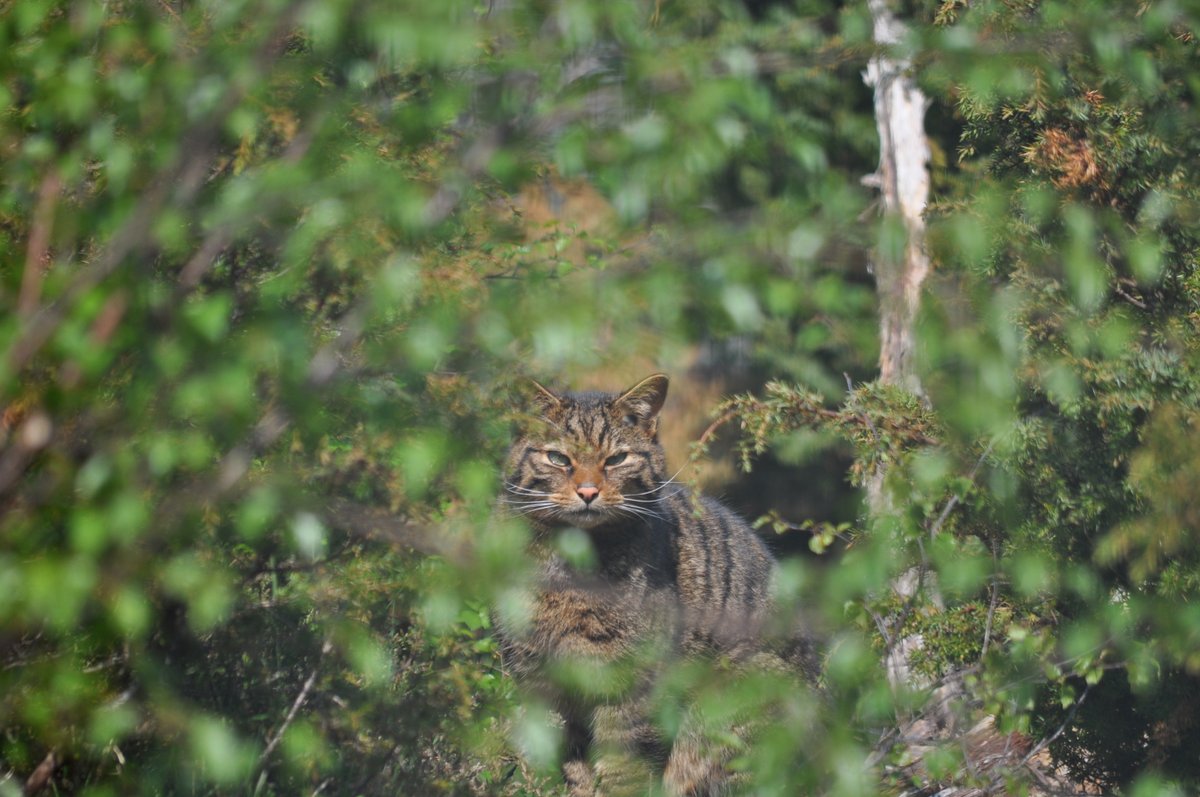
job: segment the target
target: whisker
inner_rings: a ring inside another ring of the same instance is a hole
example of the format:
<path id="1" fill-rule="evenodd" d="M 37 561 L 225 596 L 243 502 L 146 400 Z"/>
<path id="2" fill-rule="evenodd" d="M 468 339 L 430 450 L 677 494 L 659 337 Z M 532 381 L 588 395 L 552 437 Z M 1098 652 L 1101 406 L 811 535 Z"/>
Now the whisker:
<path id="1" fill-rule="evenodd" d="M 548 505 L 556 505 L 556 502 L 548 501 L 533 501 L 526 498 L 519 498 L 515 499 L 507 498 L 500 498 L 501 502 L 507 504 L 515 506 Z"/>
<path id="2" fill-rule="evenodd" d="M 500 498 L 501 502 L 510 506 L 517 514 L 524 515 L 543 510 L 560 507 L 560 503 L 549 500 L 531 500 L 527 498 L 509 499 L 511 498 Z"/>
<path id="3" fill-rule="evenodd" d="M 662 482 L 656 487 L 649 490 L 637 493 L 628 494 L 626 497 L 648 495 L 659 491 L 671 484 L 676 483 L 675 478 L 687 467 L 686 465 L 682 467 L 674 474 L 666 480 Z"/>
<path id="4" fill-rule="evenodd" d="M 504 482 L 505 486 L 507 490 L 514 493 L 532 495 L 548 495 L 551 493 L 544 491 L 539 491 L 509 482 Z"/>
<path id="5" fill-rule="evenodd" d="M 633 515 L 648 517 L 654 517 L 660 519 L 666 519 L 663 514 L 642 506 L 633 505 L 624 503 L 615 505 L 611 508 Z"/>
<path id="6" fill-rule="evenodd" d="M 529 515 L 541 511 L 547 511 L 552 516 L 556 516 L 561 513 L 561 507 L 555 504 L 533 506 L 516 513 L 522 516 Z"/>
<path id="7" fill-rule="evenodd" d="M 651 518 L 659 520 L 665 520 L 662 516 L 657 513 L 646 510 L 635 509 L 632 507 L 620 505 L 612 507 L 614 510 L 639 519 L 648 525 Z"/>
<path id="8" fill-rule="evenodd" d="M 626 494 L 621 497 L 631 503 L 635 503 L 645 505 L 650 505 L 662 503 L 668 499 L 680 494 L 686 492 L 685 488 L 681 488 L 673 492 L 664 495 L 651 498 L 639 498 Z"/>

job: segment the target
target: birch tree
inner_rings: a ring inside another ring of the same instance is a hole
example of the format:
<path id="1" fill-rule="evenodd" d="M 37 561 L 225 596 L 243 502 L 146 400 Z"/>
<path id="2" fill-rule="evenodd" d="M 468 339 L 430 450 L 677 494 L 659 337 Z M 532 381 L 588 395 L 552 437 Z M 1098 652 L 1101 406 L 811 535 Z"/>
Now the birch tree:
<path id="1" fill-rule="evenodd" d="M 880 333 L 879 381 L 889 385 L 897 385 L 919 395 L 923 391 L 914 367 L 913 356 L 916 343 L 916 320 L 923 286 L 931 268 L 926 248 L 924 215 L 929 197 L 930 181 L 928 167 L 930 152 L 923 121 L 929 101 L 913 79 L 911 58 L 903 54 L 907 28 L 893 12 L 887 0 L 868 0 L 877 52 L 869 60 L 864 78 L 874 91 L 875 118 L 880 147 L 880 170 L 863 181 L 879 188 L 885 217 L 884 235 L 872 263 L 879 301 Z"/>

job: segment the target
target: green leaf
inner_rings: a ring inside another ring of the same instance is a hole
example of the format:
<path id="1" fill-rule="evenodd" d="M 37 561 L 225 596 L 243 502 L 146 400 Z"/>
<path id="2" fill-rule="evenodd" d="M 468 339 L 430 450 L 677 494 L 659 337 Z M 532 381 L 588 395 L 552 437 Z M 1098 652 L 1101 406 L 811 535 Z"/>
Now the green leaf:
<path id="1" fill-rule="evenodd" d="M 193 330 L 209 343 L 215 343 L 222 339 L 228 332 L 232 303 L 227 295 L 218 293 L 188 302 L 183 309 L 183 315 Z"/>
<path id="2" fill-rule="evenodd" d="M 256 758 L 256 751 L 250 743 L 240 739 L 227 723 L 215 717 L 201 715 L 192 718 L 189 724 L 189 746 L 196 768 L 201 776 L 215 784 L 231 784 L 243 779 L 249 775 Z"/>

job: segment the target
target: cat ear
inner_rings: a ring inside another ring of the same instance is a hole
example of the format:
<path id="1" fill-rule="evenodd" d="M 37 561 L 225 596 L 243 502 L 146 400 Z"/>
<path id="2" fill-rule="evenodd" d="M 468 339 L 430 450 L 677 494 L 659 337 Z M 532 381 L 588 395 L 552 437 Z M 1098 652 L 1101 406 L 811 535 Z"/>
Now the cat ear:
<path id="1" fill-rule="evenodd" d="M 532 395 L 535 407 L 542 413 L 547 415 L 555 412 L 561 408 L 562 403 L 562 399 L 550 390 L 535 380 L 529 379 L 533 388 Z"/>
<path id="2" fill-rule="evenodd" d="M 536 381 L 529 378 L 527 383 L 519 392 L 519 401 L 513 419 L 513 436 L 543 435 L 560 421 L 563 404 L 562 398 Z"/>
<path id="3" fill-rule="evenodd" d="M 669 380 L 665 374 L 655 374 L 643 380 L 620 395 L 613 403 L 614 408 L 627 420 L 635 424 L 644 425 L 652 434 L 656 429 L 656 418 L 665 401 Z"/>

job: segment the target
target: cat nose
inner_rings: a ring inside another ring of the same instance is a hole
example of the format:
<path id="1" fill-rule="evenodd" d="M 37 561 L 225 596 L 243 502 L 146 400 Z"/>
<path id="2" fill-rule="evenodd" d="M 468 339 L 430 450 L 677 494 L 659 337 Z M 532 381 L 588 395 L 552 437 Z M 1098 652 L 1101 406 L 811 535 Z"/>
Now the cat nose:
<path id="1" fill-rule="evenodd" d="M 586 483 L 576 488 L 577 495 L 587 504 L 590 504 L 596 497 L 599 493 L 599 489 L 595 486 L 589 483 Z"/>

